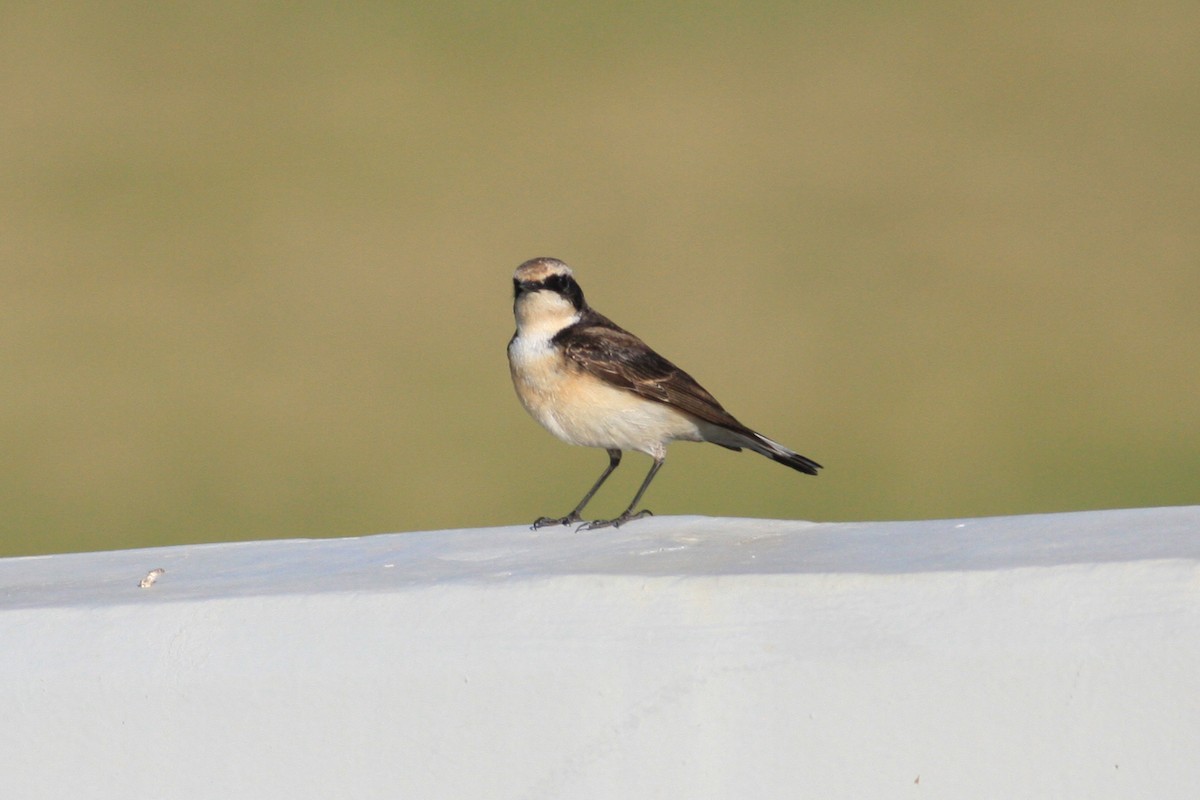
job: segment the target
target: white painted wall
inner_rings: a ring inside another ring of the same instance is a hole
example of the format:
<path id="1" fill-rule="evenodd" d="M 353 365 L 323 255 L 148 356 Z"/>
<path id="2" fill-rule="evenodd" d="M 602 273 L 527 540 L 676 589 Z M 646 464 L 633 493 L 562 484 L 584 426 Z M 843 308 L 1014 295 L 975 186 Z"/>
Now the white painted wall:
<path id="1" fill-rule="evenodd" d="M 1200 507 L 946 521 L 840 524 L 675 517 L 642 520 L 620 529 L 585 533 L 512 527 L 316 541 L 278 541 L 0 560 L 0 798 L 799 798 L 1195 798 L 1200 790 Z M 158 566 L 166 571 L 150 589 L 137 583 Z"/>

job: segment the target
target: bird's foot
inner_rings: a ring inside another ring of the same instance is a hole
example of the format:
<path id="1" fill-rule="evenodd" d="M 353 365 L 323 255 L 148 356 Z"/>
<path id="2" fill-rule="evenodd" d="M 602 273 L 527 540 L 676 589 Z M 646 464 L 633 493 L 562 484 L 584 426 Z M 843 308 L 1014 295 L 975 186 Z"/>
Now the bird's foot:
<path id="1" fill-rule="evenodd" d="M 609 527 L 618 528 L 625 523 L 634 520 L 654 515 L 649 509 L 644 509 L 635 513 L 627 511 L 615 519 L 607 520 L 597 520 L 585 523 L 576 529 L 577 532 L 594 530 Z"/>
<path id="2" fill-rule="evenodd" d="M 574 512 L 564 517 L 559 518 L 541 517 L 533 522 L 531 528 L 533 530 L 537 530 L 544 527 L 564 525 L 568 526 L 580 521 L 581 517 L 577 512 Z"/>

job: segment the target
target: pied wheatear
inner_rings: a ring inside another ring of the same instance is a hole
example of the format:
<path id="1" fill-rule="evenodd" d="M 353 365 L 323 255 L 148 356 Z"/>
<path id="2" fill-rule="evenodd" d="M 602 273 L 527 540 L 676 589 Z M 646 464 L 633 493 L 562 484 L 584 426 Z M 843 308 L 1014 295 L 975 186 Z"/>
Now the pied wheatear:
<path id="1" fill-rule="evenodd" d="M 507 350 L 513 382 L 522 405 L 545 428 L 566 443 L 607 449 L 610 463 L 575 508 L 562 518 L 540 517 L 532 527 L 577 523 L 585 506 L 619 464 L 624 450 L 648 454 L 654 462 L 628 508 L 615 519 L 593 521 L 581 526 L 579 530 L 614 527 L 652 513 L 648 510 L 634 511 L 665 459 L 666 445 L 673 440 L 707 441 L 735 451 L 747 448 L 801 472 L 815 476 L 821 465 L 746 427 L 726 411 L 714 397 L 687 374 L 636 337 L 587 305 L 582 291 L 567 264 L 552 258 L 536 258 L 522 264 L 513 275 L 516 328 Z"/>

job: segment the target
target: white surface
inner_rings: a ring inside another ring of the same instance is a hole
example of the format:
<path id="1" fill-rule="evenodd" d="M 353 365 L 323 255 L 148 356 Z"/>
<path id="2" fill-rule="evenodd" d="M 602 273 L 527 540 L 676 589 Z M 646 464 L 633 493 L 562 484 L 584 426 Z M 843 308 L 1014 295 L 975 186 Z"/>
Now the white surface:
<path id="1" fill-rule="evenodd" d="M 645 519 L 618 529 L 583 533 L 513 527 L 314 541 L 280 541 L 0 560 L 0 798 L 794 798 L 1193 798 L 1200 783 L 1200 507 L 943 521 L 839 524 L 678 517 Z M 148 589 L 137 585 L 154 568 L 166 569 Z"/>

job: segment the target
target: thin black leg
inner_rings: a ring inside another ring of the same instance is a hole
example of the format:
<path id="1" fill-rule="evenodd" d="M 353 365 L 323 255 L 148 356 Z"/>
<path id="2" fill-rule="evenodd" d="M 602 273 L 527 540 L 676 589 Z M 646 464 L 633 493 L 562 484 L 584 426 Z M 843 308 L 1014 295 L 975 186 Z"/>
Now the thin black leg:
<path id="1" fill-rule="evenodd" d="M 596 492 L 621 462 L 622 451 L 615 449 L 607 449 L 610 460 L 609 464 L 592 487 L 572 511 L 567 516 L 560 518 L 539 517 L 532 525 L 533 530 L 548 526 L 557 525 L 570 525 L 581 520 L 581 512 Z"/>
<path id="2" fill-rule="evenodd" d="M 578 530 L 592 530 L 607 527 L 619 527 L 626 522 L 653 514 L 648 508 L 635 513 L 633 509 L 637 506 L 657 472 L 662 467 L 665 458 L 656 458 L 639 489 L 627 509 L 617 518 L 609 520 L 598 520 L 584 524 Z"/>

